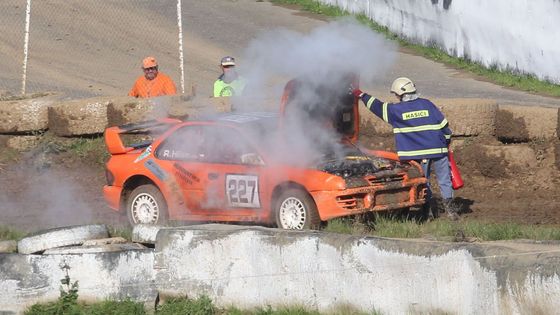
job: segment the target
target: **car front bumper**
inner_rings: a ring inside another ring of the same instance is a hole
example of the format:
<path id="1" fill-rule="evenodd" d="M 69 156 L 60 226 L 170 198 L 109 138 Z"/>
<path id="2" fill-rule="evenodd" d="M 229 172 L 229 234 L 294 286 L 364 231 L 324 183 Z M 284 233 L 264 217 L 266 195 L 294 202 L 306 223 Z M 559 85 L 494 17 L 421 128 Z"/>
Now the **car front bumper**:
<path id="1" fill-rule="evenodd" d="M 369 186 L 333 191 L 318 191 L 310 192 L 316 203 L 320 217 L 323 221 L 339 217 L 374 211 L 385 211 L 405 208 L 423 205 L 426 201 L 427 188 L 425 179 L 420 178 L 402 182 L 376 186 Z"/>

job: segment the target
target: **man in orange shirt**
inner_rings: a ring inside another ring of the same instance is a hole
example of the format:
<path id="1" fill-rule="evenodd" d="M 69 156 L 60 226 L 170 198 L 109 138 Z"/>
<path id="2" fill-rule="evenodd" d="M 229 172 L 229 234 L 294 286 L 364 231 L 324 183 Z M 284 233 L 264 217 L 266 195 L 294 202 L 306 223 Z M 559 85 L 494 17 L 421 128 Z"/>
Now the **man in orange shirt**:
<path id="1" fill-rule="evenodd" d="M 144 74 L 136 80 L 134 85 L 128 94 L 129 96 L 147 98 L 168 95 L 172 95 L 176 94 L 176 88 L 175 84 L 171 78 L 163 73 L 159 73 L 157 61 L 154 57 L 146 57 L 143 61 L 142 67 Z"/>

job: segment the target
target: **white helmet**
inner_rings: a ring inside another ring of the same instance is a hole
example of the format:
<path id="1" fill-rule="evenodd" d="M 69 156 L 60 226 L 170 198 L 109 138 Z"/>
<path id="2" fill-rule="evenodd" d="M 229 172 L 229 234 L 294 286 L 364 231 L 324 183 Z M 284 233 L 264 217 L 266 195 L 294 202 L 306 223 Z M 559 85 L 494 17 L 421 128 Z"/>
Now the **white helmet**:
<path id="1" fill-rule="evenodd" d="M 416 92 L 416 89 L 414 83 L 408 78 L 404 77 L 400 77 L 400 78 L 395 79 L 393 83 L 392 84 L 391 89 L 390 91 L 398 95 L 398 96 L 402 96 L 404 94 L 412 93 Z"/>

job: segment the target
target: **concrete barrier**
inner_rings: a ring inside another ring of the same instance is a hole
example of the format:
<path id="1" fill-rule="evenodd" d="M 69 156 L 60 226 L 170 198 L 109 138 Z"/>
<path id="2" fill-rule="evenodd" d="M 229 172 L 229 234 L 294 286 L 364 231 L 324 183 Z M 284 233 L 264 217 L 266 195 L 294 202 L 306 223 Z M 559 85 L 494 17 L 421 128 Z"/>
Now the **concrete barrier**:
<path id="1" fill-rule="evenodd" d="M 134 123 L 169 116 L 184 119 L 200 116 L 202 114 L 222 112 L 227 112 L 231 111 L 231 101 L 229 97 L 215 98 L 202 98 L 186 99 L 180 96 L 164 96 L 160 97 L 147 99 L 139 99 L 133 98 L 123 99 L 118 102 L 112 102 L 107 108 L 108 126 L 116 126 L 129 123 Z"/>
<path id="2" fill-rule="evenodd" d="M 48 128 L 48 108 L 58 102 L 63 97 L 59 94 L 51 93 L 45 93 L 37 97 L 31 96 L 28 98 L 20 100 L 12 100 L 0 101 L 0 133 L 7 134 L 21 134 L 44 130 Z"/>
<path id="3" fill-rule="evenodd" d="M 163 229 L 158 234 L 155 257 L 156 283 L 161 295 L 208 295 L 220 306 L 234 305 L 244 308 L 266 305 L 278 306 L 300 304 L 322 311 L 328 311 L 340 304 L 350 305 L 366 312 L 376 310 L 386 314 L 399 314 L 419 312 L 432 312 L 462 314 L 522 314 L 525 310 L 537 307 L 545 313 L 553 312 L 560 307 L 560 247 L 545 248 L 533 247 L 538 254 L 501 246 L 478 244 L 459 244 L 395 240 L 312 232 L 294 232 L 263 228 L 209 225 L 179 229 Z"/>
<path id="4" fill-rule="evenodd" d="M 100 134 L 104 131 L 107 126 L 107 107 L 111 102 L 111 98 L 95 98 L 69 101 L 50 107 L 48 111 L 49 128 L 56 136 L 74 136 Z"/>
<path id="5" fill-rule="evenodd" d="M 60 296 L 61 281 L 66 275 L 61 267 L 66 265 L 70 268 L 68 272 L 71 282 L 78 281 L 79 288 L 79 300 L 84 302 L 101 301 L 105 299 L 122 300 L 128 298 L 154 305 L 157 294 L 153 279 L 153 251 L 149 249 L 114 252 L 41 255 L 0 254 L 0 312 L 22 314 L 26 308 L 35 303 L 43 303 L 56 300 Z"/>
<path id="6" fill-rule="evenodd" d="M 17 250 L 17 242 L 13 240 L 7 240 L 3 241 L 0 241 L 0 253 L 9 253 L 16 252 Z"/>
<path id="7" fill-rule="evenodd" d="M 472 99 L 467 98 L 463 99 L 432 99 L 431 101 L 438 106 L 446 118 L 448 120 L 454 136 L 489 136 L 494 135 L 496 110 L 498 106 L 497 101 L 490 99 Z M 392 134 L 392 126 L 373 114 L 364 106 L 361 103 L 359 108 L 361 123 L 361 128 L 382 135 Z"/>
<path id="8" fill-rule="evenodd" d="M 498 107 L 497 101 L 490 99 L 472 99 L 466 98 L 464 99 L 434 99 L 432 100 L 440 109 L 448 121 L 454 136 L 490 136 L 494 135 L 496 111 Z"/>
<path id="9" fill-rule="evenodd" d="M 558 45 L 542 34 L 553 34 L 558 26 L 553 22 L 560 18 L 560 4 L 555 0 L 531 1 L 521 1 L 495 0 L 491 1 L 479 0 L 474 1 L 460 0 L 403 1 L 397 0 L 318 0 L 322 3 L 337 6 L 352 13 L 363 14 L 380 25 L 387 27 L 390 31 L 410 40 L 428 46 L 436 45 L 451 55 L 470 59 L 488 67 L 496 67 L 502 70 L 513 70 L 517 72 L 534 74 L 541 79 L 548 80 L 557 84 L 560 83 L 560 64 L 557 57 Z"/>
<path id="10" fill-rule="evenodd" d="M 133 123 L 147 120 L 157 117 L 149 117 L 154 108 L 154 104 L 149 99 L 145 99 L 130 97 L 122 97 L 108 104 L 107 111 L 108 126 L 116 126 L 129 123 Z"/>
<path id="11" fill-rule="evenodd" d="M 384 314 L 427 313 L 479 314 L 551 314 L 560 308 L 560 245 L 529 242 L 519 244 L 504 242 L 492 244 L 448 243 L 414 240 L 398 240 L 306 231 L 290 231 L 267 228 L 209 224 L 205 225 L 162 229 L 158 232 L 155 250 L 147 249 L 98 253 L 85 253 L 38 255 L 0 254 L 0 312 L 22 312 L 33 303 L 55 300 L 59 297 L 60 280 L 66 276 L 61 266 L 68 266 L 71 282 L 78 281 L 80 301 L 99 301 L 105 299 L 131 299 L 153 306 L 158 293 L 163 296 L 208 296 L 219 306 L 251 307 L 298 305 L 321 311 L 330 311 L 344 305 L 366 312 L 375 310 Z"/>
<path id="12" fill-rule="evenodd" d="M 37 146 L 41 139 L 41 136 L 29 135 L 18 135 L 14 136 L 8 135 L 0 135 L 0 146 L 2 146 L 13 149 L 19 151 L 25 151 Z"/>

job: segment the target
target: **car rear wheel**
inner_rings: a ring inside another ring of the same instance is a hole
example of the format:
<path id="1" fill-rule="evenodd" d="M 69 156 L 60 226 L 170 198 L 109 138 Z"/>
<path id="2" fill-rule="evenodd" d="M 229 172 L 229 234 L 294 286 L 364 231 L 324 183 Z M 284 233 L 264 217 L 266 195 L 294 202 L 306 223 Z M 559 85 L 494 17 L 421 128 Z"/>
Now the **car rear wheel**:
<path id="1" fill-rule="evenodd" d="M 320 227 L 321 221 L 317 211 L 316 204 L 310 195 L 299 189 L 287 189 L 281 193 L 275 204 L 275 213 L 276 223 L 279 228 L 286 229 L 300 230 L 309 229 L 315 229 Z"/>
<path id="2" fill-rule="evenodd" d="M 149 184 L 139 186 L 132 191 L 128 199 L 127 206 L 127 213 L 128 219 L 131 225 L 144 224 L 164 224 L 168 221 L 167 205 L 163 196 L 159 189 L 153 185 Z"/>

